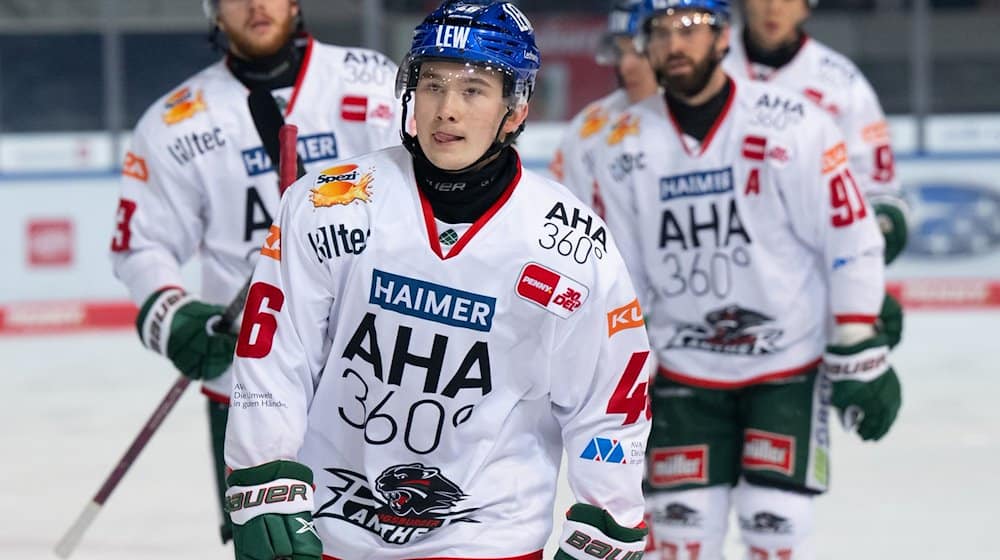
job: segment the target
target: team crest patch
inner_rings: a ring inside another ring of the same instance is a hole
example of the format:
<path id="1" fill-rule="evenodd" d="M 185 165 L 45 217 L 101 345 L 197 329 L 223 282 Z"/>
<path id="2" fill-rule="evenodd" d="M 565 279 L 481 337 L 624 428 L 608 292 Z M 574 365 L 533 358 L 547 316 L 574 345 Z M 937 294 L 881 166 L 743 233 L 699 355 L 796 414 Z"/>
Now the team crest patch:
<path id="1" fill-rule="evenodd" d="M 377 535 L 386 543 L 402 545 L 416 541 L 441 528 L 454 523 L 480 523 L 469 515 L 479 508 L 455 509 L 467 496 L 459 486 L 444 476 L 438 468 L 425 466 L 420 463 L 390 466 L 376 478 L 374 490 L 368 483 L 363 474 L 331 467 L 324 470 L 334 478 L 333 484 L 325 486 L 334 496 L 318 508 L 314 518 L 328 517 L 341 520 Z"/>
<path id="2" fill-rule="evenodd" d="M 766 314 L 732 305 L 709 312 L 705 317 L 705 324 L 682 323 L 678 326 L 674 335 L 666 344 L 665 349 L 680 348 L 699 350 L 730 355 L 757 355 L 770 354 L 779 350 L 778 341 L 783 335 L 783 330 L 767 325 L 774 320 Z"/>
<path id="3" fill-rule="evenodd" d="M 204 98 L 202 89 L 193 94 L 189 87 L 185 87 L 170 95 L 165 102 L 165 111 L 162 117 L 165 124 L 170 125 L 176 124 L 188 119 L 207 108 Z"/>
<path id="4" fill-rule="evenodd" d="M 639 117 L 625 113 L 620 116 L 614 124 L 612 129 L 607 138 L 607 145 L 613 146 L 621 143 L 627 136 L 634 135 L 638 135 L 640 130 L 639 125 Z"/>
<path id="5" fill-rule="evenodd" d="M 589 289 L 580 283 L 555 271 L 536 263 L 529 263 L 523 267 L 516 288 L 517 295 L 524 299 L 533 303 L 564 319 L 570 317 L 587 299 L 589 295 Z"/>
<path id="6" fill-rule="evenodd" d="M 328 168 L 321 172 L 317 179 L 311 192 L 310 199 L 315 208 L 348 205 L 356 201 L 370 202 L 371 186 L 373 179 L 373 168 L 361 174 L 357 165 L 347 164 Z"/>

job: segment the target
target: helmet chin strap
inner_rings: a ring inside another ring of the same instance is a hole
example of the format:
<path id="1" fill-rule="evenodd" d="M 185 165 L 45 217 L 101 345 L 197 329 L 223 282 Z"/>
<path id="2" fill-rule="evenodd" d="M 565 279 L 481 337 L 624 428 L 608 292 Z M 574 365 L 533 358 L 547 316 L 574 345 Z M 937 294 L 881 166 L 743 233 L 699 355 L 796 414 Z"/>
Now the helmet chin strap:
<path id="1" fill-rule="evenodd" d="M 459 170 L 444 170 L 433 164 L 426 155 L 420 146 L 417 138 L 406 131 L 407 117 L 407 107 L 412 97 L 412 93 L 408 88 L 402 96 L 402 112 L 400 132 L 403 146 L 409 151 L 414 158 L 418 158 L 436 169 L 451 174 L 460 174 L 475 170 L 494 158 L 498 154 L 512 144 L 524 129 L 524 122 L 520 125 L 518 129 L 510 133 L 501 141 L 500 138 L 504 125 L 513 113 L 513 108 L 509 106 L 498 127 L 492 143 L 483 155 L 471 164 Z"/>

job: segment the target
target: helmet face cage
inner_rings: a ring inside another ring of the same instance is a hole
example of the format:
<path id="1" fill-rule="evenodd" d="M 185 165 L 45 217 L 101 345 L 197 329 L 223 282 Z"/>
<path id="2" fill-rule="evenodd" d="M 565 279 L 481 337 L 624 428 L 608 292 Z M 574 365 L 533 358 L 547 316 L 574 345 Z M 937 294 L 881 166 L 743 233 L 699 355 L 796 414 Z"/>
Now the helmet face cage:
<path id="1" fill-rule="evenodd" d="M 399 68 L 396 83 L 396 96 L 404 96 L 416 87 L 422 62 L 434 60 L 456 62 L 500 72 L 504 77 L 504 96 L 511 108 L 528 102 L 534 90 L 535 77 L 540 66 L 540 54 L 535 44 L 533 30 L 529 21 L 517 7 L 505 2 L 474 0 L 448 0 L 432 13 L 416 28 L 410 49 Z"/>
<path id="2" fill-rule="evenodd" d="M 680 24 L 682 27 L 702 23 L 706 23 L 716 29 L 720 29 L 729 22 L 729 0 L 642 0 L 638 20 L 638 31 L 635 37 L 636 49 L 640 52 L 646 52 L 648 46 L 652 20 L 657 16 L 688 12 L 690 16 L 683 18 Z"/>

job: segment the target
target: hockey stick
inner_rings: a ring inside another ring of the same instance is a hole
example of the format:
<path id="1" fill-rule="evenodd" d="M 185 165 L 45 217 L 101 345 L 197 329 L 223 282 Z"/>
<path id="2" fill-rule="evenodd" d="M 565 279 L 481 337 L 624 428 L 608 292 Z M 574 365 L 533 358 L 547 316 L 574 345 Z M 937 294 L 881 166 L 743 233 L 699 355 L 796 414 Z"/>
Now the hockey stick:
<path id="1" fill-rule="evenodd" d="M 68 558 L 76 548 L 85 532 L 94 520 L 102 507 L 118 484 L 179 399 L 190 382 L 189 378 L 180 376 L 161 401 L 103 484 L 56 546 L 55 553 L 59 558 Z"/>
<path id="2" fill-rule="evenodd" d="M 105 503 L 169 413 L 180 399 L 191 380 L 182 375 L 173 384 L 100 488 L 75 521 L 56 545 L 55 552 L 58 557 L 65 559 L 71 555 Z M 300 176 L 304 174 L 302 163 L 296 156 L 297 128 L 293 125 L 282 125 L 276 134 L 271 135 L 278 140 L 279 149 L 274 160 L 278 160 L 279 188 L 282 193 Z M 222 318 L 217 324 L 231 330 L 236 318 L 242 310 L 250 282 L 249 278 L 238 295 L 227 307 Z M 262 132 L 262 127 L 258 125 L 258 133 Z"/>
<path id="3" fill-rule="evenodd" d="M 279 180 L 279 191 L 281 195 L 296 180 L 305 174 L 304 164 L 296 152 L 297 128 L 293 125 L 284 125 L 284 119 L 271 93 L 266 90 L 251 90 L 248 99 L 248 104 L 253 121 L 265 150 L 273 162 L 278 162 Z M 243 309 L 252 278 L 248 278 L 246 282 L 225 310 L 215 329 L 220 332 L 233 330 L 236 320 Z"/>

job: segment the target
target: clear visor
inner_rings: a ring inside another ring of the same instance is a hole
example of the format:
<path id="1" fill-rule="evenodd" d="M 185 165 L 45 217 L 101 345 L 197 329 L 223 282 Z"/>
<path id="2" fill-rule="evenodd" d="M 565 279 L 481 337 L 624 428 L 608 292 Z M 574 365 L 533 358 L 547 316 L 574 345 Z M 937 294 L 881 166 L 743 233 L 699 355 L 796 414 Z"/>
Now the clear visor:
<path id="1" fill-rule="evenodd" d="M 424 58 L 416 60 L 409 58 L 400 67 L 396 83 L 396 94 L 398 98 L 408 91 L 425 90 L 429 92 L 438 93 L 454 91 L 466 95 L 503 99 L 507 105 L 513 106 L 525 101 L 521 101 L 521 97 L 512 85 L 515 81 L 514 75 L 502 67 L 486 63 L 465 62 L 449 59 Z"/>
<path id="2" fill-rule="evenodd" d="M 718 27 L 723 22 L 713 14 L 705 12 L 686 11 L 680 12 L 673 9 L 669 9 L 647 21 L 636 41 L 637 47 L 640 52 L 644 52 L 649 43 L 668 41 L 675 37 L 684 38 L 690 37 L 693 32 L 700 26 Z"/>
<path id="3" fill-rule="evenodd" d="M 605 66 L 615 66 L 620 62 L 623 55 L 630 52 L 636 52 L 635 45 L 632 37 L 622 34 L 615 34 L 607 33 L 600 38 L 595 53 L 595 60 L 598 65 Z"/>

